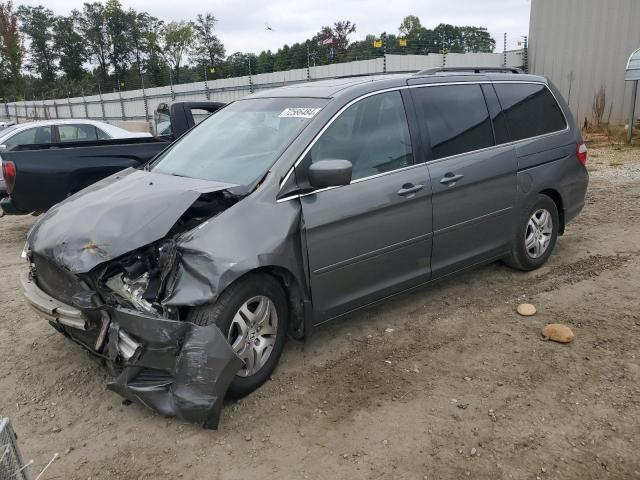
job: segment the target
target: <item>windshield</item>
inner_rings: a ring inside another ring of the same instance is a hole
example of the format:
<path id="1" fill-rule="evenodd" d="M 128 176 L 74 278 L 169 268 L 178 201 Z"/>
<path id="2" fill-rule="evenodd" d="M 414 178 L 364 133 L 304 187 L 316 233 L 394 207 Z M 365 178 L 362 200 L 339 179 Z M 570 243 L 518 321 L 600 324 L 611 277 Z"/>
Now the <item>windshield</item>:
<path id="1" fill-rule="evenodd" d="M 153 171 L 182 176 L 244 185 L 248 185 L 260 178 L 273 164 L 282 152 L 326 103 L 326 99 L 294 98 L 258 98 L 238 101 L 226 107 L 205 120 L 175 143 L 171 148 L 159 156 L 151 167 Z"/>

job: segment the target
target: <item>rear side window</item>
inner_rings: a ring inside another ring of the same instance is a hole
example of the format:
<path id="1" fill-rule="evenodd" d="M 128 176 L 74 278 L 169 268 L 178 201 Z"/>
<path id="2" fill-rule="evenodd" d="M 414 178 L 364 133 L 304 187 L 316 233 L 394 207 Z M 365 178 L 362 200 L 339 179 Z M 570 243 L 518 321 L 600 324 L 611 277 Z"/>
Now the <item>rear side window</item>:
<path id="1" fill-rule="evenodd" d="M 352 179 L 356 180 L 406 167 L 414 164 L 410 136 L 403 102 L 400 92 L 393 91 L 371 96 L 357 102 L 345 110 L 329 127 L 311 149 L 310 154 L 313 162 L 325 159 L 340 159 L 349 161 L 353 164 Z"/>
<path id="2" fill-rule="evenodd" d="M 84 124 L 72 124 L 68 125 L 59 125 L 58 128 L 59 137 L 61 142 L 95 141 L 97 140 L 96 128 L 92 125 Z"/>
<path id="3" fill-rule="evenodd" d="M 51 126 L 41 126 L 43 127 L 31 128 L 17 134 L 12 137 L 5 142 L 6 146 L 27 145 L 46 143 L 51 143 L 52 140 L 51 135 Z"/>
<path id="4" fill-rule="evenodd" d="M 493 146 L 494 139 L 491 121 L 480 85 L 452 85 L 428 87 L 414 89 L 413 94 L 417 105 L 419 117 L 425 122 L 430 137 L 433 159 L 437 159 L 460 154 Z"/>
<path id="5" fill-rule="evenodd" d="M 512 141 L 520 140 L 558 131 L 565 129 L 567 125 L 560 107 L 552 94 L 544 84 L 504 84 L 496 83 L 494 86 L 506 117 Z"/>

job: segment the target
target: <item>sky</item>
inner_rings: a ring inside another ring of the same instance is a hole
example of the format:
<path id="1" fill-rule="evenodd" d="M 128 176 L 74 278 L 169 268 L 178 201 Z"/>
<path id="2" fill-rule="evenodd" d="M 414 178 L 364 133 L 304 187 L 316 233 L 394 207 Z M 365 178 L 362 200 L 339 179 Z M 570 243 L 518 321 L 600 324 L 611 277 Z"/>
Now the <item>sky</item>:
<path id="1" fill-rule="evenodd" d="M 224 44 L 228 55 L 237 51 L 257 53 L 266 49 L 276 50 L 283 45 L 303 41 L 318 32 L 323 25 L 330 25 L 339 20 L 349 20 L 356 24 L 357 29 L 350 40 L 362 39 L 367 34 L 396 33 L 403 18 L 410 14 L 417 15 L 425 27 L 432 28 L 441 23 L 486 27 L 496 41 L 497 51 L 502 51 L 504 33 L 508 33 L 508 48 L 515 48 L 522 35 L 528 35 L 530 0 L 303 0 L 207 0 L 181 0 L 177 1 L 149 0 L 120 0 L 124 7 L 132 7 L 139 11 L 144 11 L 165 21 L 194 19 L 198 13 L 211 12 L 219 19 L 216 29 L 217 34 Z M 66 14 L 74 8 L 81 9 L 84 0 L 14 0 L 15 4 L 44 5 L 58 14 Z M 265 25 L 272 27 L 270 32 Z"/>

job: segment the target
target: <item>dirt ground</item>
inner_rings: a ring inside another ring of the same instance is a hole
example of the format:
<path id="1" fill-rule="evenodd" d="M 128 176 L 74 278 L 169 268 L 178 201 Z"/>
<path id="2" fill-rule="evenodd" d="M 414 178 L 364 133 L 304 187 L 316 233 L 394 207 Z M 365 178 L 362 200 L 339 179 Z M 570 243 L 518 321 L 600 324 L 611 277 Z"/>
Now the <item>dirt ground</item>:
<path id="1" fill-rule="evenodd" d="M 219 479 L 280 478 L 323 479 L 447 479 L 451 478 L 522 479 L 640 479 L 640 260 L 640 151 L 603 146 L 591 149 L 590 165 L 591 181 L 586 209 L 561 238 L 547 267 L 525 275 L 497 263 L 365 311 L 320 329 L 306 345 L 289 342 L 279 368 L 268 384 L 247 398 L 224 408 L 219 431 L 209 431 L 172 419 L 165 419 L 136 404 L 124 406 L 120 397 L 104 388 L 105 372 L 95 361 L 33 314 L 20 296 L 18 274 L 27 267 L 19 257 L 32 217 L 0 218 L 0 416 L 11 417 L 24 457 L 36 461 L 30 472 L 37 473 L 57 451 L 61 456 L 46 473 L 44 479 L 99 479 L 196 478 Z M 540 328 L 551 321 L 570 324 L 577 337 L 569 346 L 543 341 Z M 535 304 L 540 312 L 532 318 L 518 317 L 514 307 L 524 300 Z"/>

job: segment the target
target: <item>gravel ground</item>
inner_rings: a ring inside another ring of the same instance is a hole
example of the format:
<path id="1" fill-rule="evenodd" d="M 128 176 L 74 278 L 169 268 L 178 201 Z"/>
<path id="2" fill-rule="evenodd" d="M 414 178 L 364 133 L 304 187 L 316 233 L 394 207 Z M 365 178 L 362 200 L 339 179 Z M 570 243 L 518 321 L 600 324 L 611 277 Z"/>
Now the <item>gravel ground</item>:
<path id="1" fill-rule="evenodd" d="M 83 351 L 55 332 L 27 308 L 18 287 L 18 274 L 26 268 L 19 256 L 32 217 L 0 219 L 0 347 L 0 415 L 9 415 L 19 435 L 23 456 L 34 461 L 34 473 L 58 451 L 61 456 L 46 473 L 45 479 L 257 478 L 362 479 L 621 479 L 640 478 L 640 319 L 638 295 L 640 284 L 640 151 L 600 147 L 591 149 L 590 171 L 592 176 L 586 209 L 559 240 L 550 262 L 538 271 L 523 274 L 496 263 L 323 327 L 306 345 L 290 342 L 272 380 L 245 400 L 225 405 L 219 431 L 207 431 L 175 420 L 162 418 L 137 404 L 124 406 L 120 397 L 104 388 L 105 371 Z M 549 322 L 565 322 L 577 334 L 569 346 L 543 341 L 539 330 Z M 526 318 L 515 315 L 516 304 L 525 301 L 536 304 L 539 314 Z"/>

